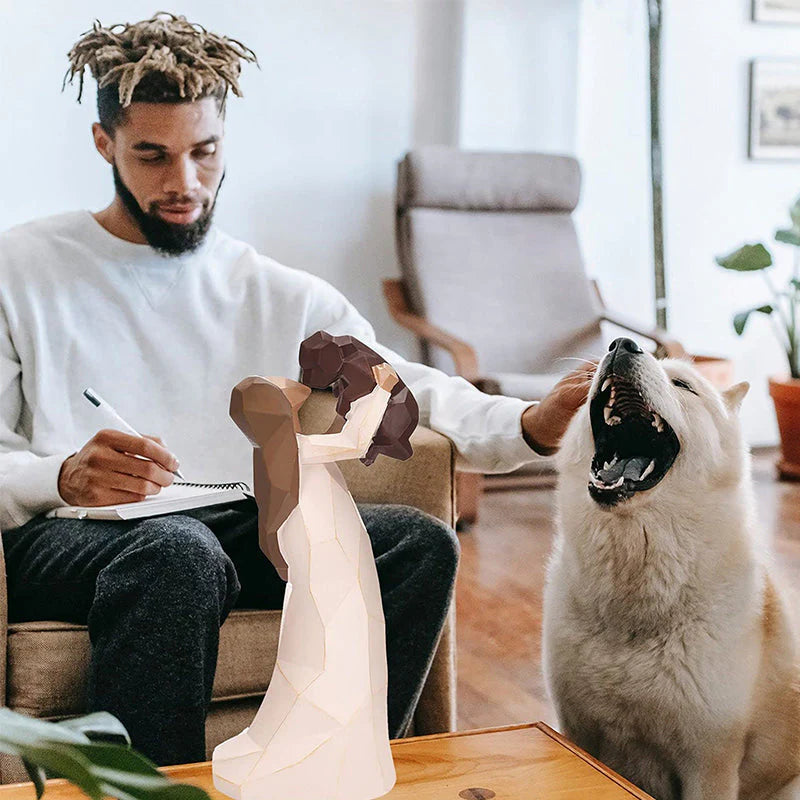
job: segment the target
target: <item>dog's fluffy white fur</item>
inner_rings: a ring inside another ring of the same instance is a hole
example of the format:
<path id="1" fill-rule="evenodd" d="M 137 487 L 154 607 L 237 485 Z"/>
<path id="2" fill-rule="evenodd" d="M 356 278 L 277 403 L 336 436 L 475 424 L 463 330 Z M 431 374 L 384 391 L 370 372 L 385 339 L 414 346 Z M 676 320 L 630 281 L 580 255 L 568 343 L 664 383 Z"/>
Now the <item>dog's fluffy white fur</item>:
<path id="1" fill-rule="evenodd" d="M 682 447 L 673 465 L 659 484 L 612 507 L 597 504 L 586 490 L 595 447 L 588 401 L 573 419 L 559 450 L 558 533 L 549 565 L 544 604 L 543 657 L 546 682 L 564 734 L 659 800 L 795 800 L 800 798 L 800 698 L 797 638 L 787 595 L 777 582 L 768 545 L 760 535 L 755 517 L 748 450 L 742 438 L 737 411 L 749 386 L 740 383 L 721 394 L 685 361 L 658 361 L 646 353 L 637 358 L 637 384 L 648 406 L 671 425 Z M 673 383 L 673 379 L 686 380 L 697 394 Z M 599 391 L 599 368 L 589 398 Z"/>

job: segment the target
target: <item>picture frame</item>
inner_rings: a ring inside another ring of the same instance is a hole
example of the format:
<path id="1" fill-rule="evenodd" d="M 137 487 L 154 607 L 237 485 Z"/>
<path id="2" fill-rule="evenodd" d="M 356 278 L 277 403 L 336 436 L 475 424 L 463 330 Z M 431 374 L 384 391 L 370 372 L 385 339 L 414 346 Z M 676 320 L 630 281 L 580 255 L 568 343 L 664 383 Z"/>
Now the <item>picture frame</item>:
<path id="1" fill-rule="evenodd" d="M 800 60 L 774 60 L 758 59 L 751 62 L 749 126 L 749 158 L 755 160 L 800 160 Z"/>
<path id="2" fill-rule="evenodd" d="M 757 22 L 775 23 L 782 24 L 796 24 L 800 25 L 800 0 L 753 0 L 753 20 Z"/>

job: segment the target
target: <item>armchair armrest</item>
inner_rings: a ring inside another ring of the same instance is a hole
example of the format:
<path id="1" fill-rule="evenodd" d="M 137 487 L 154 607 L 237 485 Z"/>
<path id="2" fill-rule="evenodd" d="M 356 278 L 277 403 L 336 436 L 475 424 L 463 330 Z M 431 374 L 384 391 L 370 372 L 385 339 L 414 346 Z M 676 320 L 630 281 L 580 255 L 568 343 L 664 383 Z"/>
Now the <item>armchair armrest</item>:
<path id="1" fill-rule="evenodd" d="M 601 308 L 600 313 L 601 319 L 652 341 L 665 352 L 666 356 L 672 358 L 680 358 L 686 355 L 684 347 L 677 341 L 671 338 L 667 331 L 659 327 L 649 327 L 629 317 L 606 308 L 597 280 L 591 280 L 593 287 Z"/>
<path id="2" fill-rule="evenodd" d="M 6 572 L 2 536 L 0 536 L 0 707 L 4 706 L 6 701 L 6 677 L 7 655 L 7 636 L 8 614 Z"/>
<path id="3" fill-rule="evenodd" d="M 479 379 L 477 355 L 472 346 L 413 312 L 409 307 L 404 282 L 399 279 L 383 279 L 383 289 L 389 312 L 396 322 L 425 341 L 440 347 L 450 354 L 453 359 L 456 373 L 473 383 Z"/>

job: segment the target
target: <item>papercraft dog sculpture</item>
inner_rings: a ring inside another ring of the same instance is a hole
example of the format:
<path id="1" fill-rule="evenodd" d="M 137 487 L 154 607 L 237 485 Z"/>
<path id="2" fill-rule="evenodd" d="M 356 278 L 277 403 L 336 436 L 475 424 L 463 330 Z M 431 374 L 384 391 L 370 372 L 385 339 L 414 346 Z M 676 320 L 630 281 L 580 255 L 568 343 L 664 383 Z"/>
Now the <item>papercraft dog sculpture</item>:
<path id="1" fill-rule="evenodd" d="M 254 487 L 259 510 L 260 546 L 287 582 L 277 660 L 267 693 L 251 725 L 213 750 L 213 777 L 216 788 L 237 800 L 346 800 L 371 800 L 391 790 L 396 777 L 388 740 L 385 626 L 379 585 L 371 543 L 336 462 L 357 457 L 370 464 L 380 451 L 402 459 L 412 454 L 408 439 L 419 419 L 415 400 L 391 367 L 358 340 L 319 332 L 302 343 L 300 354 L 303 384 L 284 378 L 246 378 L 232 390 L 231 416 L 254 446 Z M 345 426 L 337 433 L 306 435 L 299 433 L 298 410 L 311 391 L 307 383 L 317 387 L 333 385 Z"/>

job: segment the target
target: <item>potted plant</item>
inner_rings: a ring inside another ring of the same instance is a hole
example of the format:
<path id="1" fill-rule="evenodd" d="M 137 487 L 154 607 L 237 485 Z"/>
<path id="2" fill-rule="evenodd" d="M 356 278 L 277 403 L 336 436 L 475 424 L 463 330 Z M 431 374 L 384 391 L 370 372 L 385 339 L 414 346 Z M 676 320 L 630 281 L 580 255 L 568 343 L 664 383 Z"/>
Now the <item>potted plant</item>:
<path id="1" fill-rule="evenodd" d="M 717 257 L 716 262 L 724 268 L 738 272 L 760 272 L 771 296 L 771 301 L 738 313 L 734 316 L 733 325 L 738 336 L 743 333 L 750 315 L 756 313 L 768 315 L 778 339 L 786 353 L 789 367 L 788 375 L 769 378 L 769 389 L 775 406 L 780 433 L 782 454 L 778 464 L 778 471 L 782 478 L 800 479 L 800 328 L 800 216 L 800 196 L 790 208 L 791 227 L 775 231 L 775 240 L 793 247 L 793 266 L 791 275 L 781 290 L 771 278 L 773 259 L 769 250 L 761 243 L 745 245 L 726 256 Z"/>
<path id="2" fill-rule="evenodd" d="M 129 736 L 120 722 L 107 712 L 100 712 L 55 723 L 22 715 L 5 708 L 0 708 L 0 752 L 20 756 L 34 784 L 37 798 L 42 797 L 46 777 L 62 777 L 74 784 L 93 800 L 111 797 L 121 800 L 209 800 L 208 794 L 197 786 L 175 783 L 166 778 L 148 759 L 131 749 Z"/>

